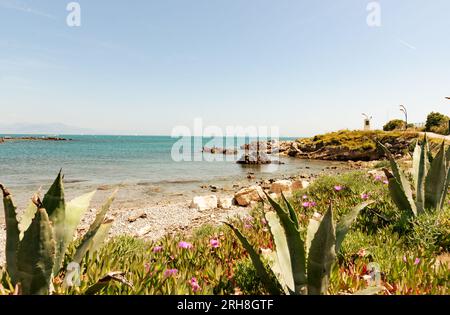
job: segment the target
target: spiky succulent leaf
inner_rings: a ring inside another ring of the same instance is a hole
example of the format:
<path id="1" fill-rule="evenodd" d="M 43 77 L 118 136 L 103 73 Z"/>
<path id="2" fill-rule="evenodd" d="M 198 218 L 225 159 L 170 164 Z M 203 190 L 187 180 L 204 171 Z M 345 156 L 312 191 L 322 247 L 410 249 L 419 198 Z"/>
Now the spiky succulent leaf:
<path id="1" fill-rule="evenodd" d="M 36 204 L 32 201 L 30 201 L 26 209 L 22 215 L 19 222 L 20 240 L 22 240 L 24 235 L 24 232 L 27 230 L 36 214 L 37 208 Z"/>
<path id="2" fill-rule="evenodd" d="M 332 265 L 336 257 L 335 250 L 336 239 L 335 228 L 333 221 L 332 209 L 331 205 L 323 218 L 312 242 L 308 257 L 308 295 L 315 295 L 326 294 Z"/>
<path id="3" fill-rule="evenodd" d="M 417 206 L 413 198 L 413 194 L 412 192 L 411 185 L 406 176 L 397 163 L 394 158 L 390 151 L 382 144 L 378 142 L 378 146 L 382 149 L 389 160 L 392 172 L 391 174 L 386 170 L 384 170 L 389 181 L 389 188 L 393 199 L 396 204 L 400 210 L 407 210 L 411 211 L 414 216 L 417 215 L 418 211 Z M 395 181 L 391 180 L 390 177 L 395 179 Z"/>
<path id="4" fill-rule="evenodd" d="M 50 221 L 45 209 L 41 208 L 37 212 L 28 229 L 25 231 L 23 240 L 19 244 L 17 255 L 17 266 L 19 282 L 21 282 L 23 294 L 28 295 L 45 295 L 49 293 L 53 267 L 55 262 L 55 254 L 56 250 L 53 229 Z"/>
<path id="5" fill-rule="evenodd" d="M 103 245 L 108 235 L 113 223 L 113 220 L 108 220 L 101 224 L 97 232 L 92 239 L 88 250 L 89 254 L 89 257 L 92 258 L 94 253 L 100 249 Z"/>
<path id="6" fill-rule="evenodd" d="M 287 244 L 286 233 L 284 229 L 281 225 L 278 217 L 275 212 L 268 212 L 265 216 L 267 220 L 272 235 L 274 240 L 276 251 L 276 258 L 274 262 L 274 267 L 272 268 L 275 274 L 279 273 L 280 274 L 278 278 L 282 279 L 281 284 L 286 292 L 295 292 L 295 287 L 292 268 L 291 258 L 288 246 Z"/>
<path id="7" fill-rule="evenodd" d="M 244 235 L 235 227 L 231 224 L 225 222 L 225 224 L 231 228 L 249 255 L 252 262 L 261 281 L 269 293 L 273 295 L 277 295 L 281 293 L 279 289 L 279 284 L 272 279 L 276 279 L 276 277 L 272 271 L 268 271 L 265 266 L 260 256 L 255 250 Z"/>
<path id="8" fill-rule="evenodd" d="M 356 219 L 360 212 L 364 209 L 369 205 L 373 203 L 373 201 L 366 201 L 356 206 L 350 210 L 347 214 L 343 216 L 339 222 L 336 227 L 336 253 L 338 253 L 341 247 L 341 245 L 345 237 L 351 226 Z"/>
<path id="9" fill-rule="evenodd" d="M 304 241 L 302 239 L 300 235 L 300 230 L 296 226 L 290 215 L 289 211 L 285 211 L 281 205 L 275 201 L 267 194 L 266 195 L 268 200 L 280 219 L 280 222 L 286 233 L 286 238 L 291 258 L 292 269 L 293 277 L 294 275 L 295 292 L 302 292 L 307 283 L 306 274 L 306 257 Z"/>
<path id="10" fill-rule="evenodd" d="M 416 194 L 416 202 L 418 210 L 424 209 L 425 205 L 425 179 L 427 174 L 430 167 L 430 162 L 428 156 L 429 151 L 427 138 L 425 134 L 422 144 L 420 146 L 417 142 L 414 152 L 413 159 L 413 177 L 415 186 Z"/>
<path id="11" fill-rule="evenodd" d="M 67 245 L 65 241 L 65 206 L 63 182 L 62 183 L 63 177 L 61 170 L 57 177 L 48 191 L 45 195 L 42 202 L 43 206 L 46 210 L 49 218 L 52 223 L 54 231 L 54 237 L 56 244 L 56 255 L 54 269 L 53 271 L 55 275 L 58 273 L 61 267 Z"/>
<path id="12" fill-rule="evenodd" d="M 16 255 L 19 243 L 19 238 L 20 232 L 19 230 L 17 217 L 16 208 L 12 199 L 12 196 L 4 186 L 0 184 L 0 189 L 2 190 L 3 196 L 4 214 L 6 226 L 6 246 L 5 250 L 6 258 L 6 265 L 8 273 L 14 285 L 17 283 L 17 257 Z"/>
<path id="13" fill-rule="evenodd" d="M 445 154 L 445 145 L 443 141 L 440 149 L 438 153 L 435 157 L 432 162 L 428 173 L 425 179 L 425 208 L 435 210 L 440 210 L 443 198 L 444 200 L 448 191 L 446 191 L 447 183 L 448 172 Z"/>
<path id="14" fill-rule="evenodd" d="M 308 255 L 311 245 L 313 239 L 320 225 L 321 220 L 318 220 L 313 218 L 309 220 L 309 224 L 308 224 L 306 237 L 305 246 L 307 255 Z"/>
<path id="15" fill-rule="evenodd" d="M 401 184 L 397 180 L 388 170 L 384 169 L 384 171 L 388 180 L 388 186 L 392 200 L 393 200 L 399 210 L 406 211 L 408 214 L 408 216 L 413 216 L 417 215 L 417 208 L 415 203 L 410 201 L 410 200 L 403 189 Z"/>
<path id="16" fill-rule="evenodd" d="M 291 219 L 294 223 L 296 228 L 299 229 L 299 225 L 298 218 L 294 209 L 290 202 L 288 201 L 283 192 L 281 192 L 282 197 L 286 205 L 289 212 L 290 217 Z"/>
<path id="17" fill-rule="evenodd" d="M 66 245 L 73 241 L 74 234 L 76 229 L 80 222 L 83 215 L 85 214 L 96 191 L 88 193 L 74 199 L 67 203 L 66 207 L 65 222 L 66 229 L 65 230 L 65 241 Z"/>
<path id="18" fill-rule="evenodd" d="M 117 192 L 117 188 L 102 206 L 100 211 L 98 212 L 94 221 L 89 228 L 85 235 L 84 235 L 80 244 L 77 248 L 73 260 L 75 262 L 80 263 L 92 245 L 92 243 L 96 235 L 103 223 L 105 223 L 106 214 L 114 200 Z"/>

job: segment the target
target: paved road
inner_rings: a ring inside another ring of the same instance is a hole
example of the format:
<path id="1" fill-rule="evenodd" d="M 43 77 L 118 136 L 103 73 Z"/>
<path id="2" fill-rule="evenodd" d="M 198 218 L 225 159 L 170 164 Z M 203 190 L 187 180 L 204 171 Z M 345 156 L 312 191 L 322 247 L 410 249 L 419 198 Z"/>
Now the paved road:
<path id="1" fill-rule="evenodd" d="M 427 137 L 437 139 L 441 139 L 446 141 L 450 141 L 450 135 L 447 135 L 447 136 L 434 133 L 430 132 L 426 132 Z M 422 135 L 426 134 L 424 132 L 420 132 L 421 136 Z"/>

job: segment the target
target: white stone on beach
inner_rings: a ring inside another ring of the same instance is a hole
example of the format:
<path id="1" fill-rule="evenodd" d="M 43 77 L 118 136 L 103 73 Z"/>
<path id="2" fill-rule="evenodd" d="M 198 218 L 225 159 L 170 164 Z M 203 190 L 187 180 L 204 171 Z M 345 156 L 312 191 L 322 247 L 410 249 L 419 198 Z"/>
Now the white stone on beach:
<path id="1" fill-rule="evenodd" d="M 191 203 L 190 208 L 196 209 L 200 211 L 208 210 L 217 208 L 218 206 L 218 198 L 214 195 L 211 195 L 207 196 L 198 196 L 194 197 Z"/>
<path id="2" fill-rule="evenodd" d="M 248 206 L 250 205 L 252 201 L 258 202 L 263 200 L 264 193 L 262 188 L 259 186 L 256 185 L 248 187 L 242 189 L 236 193 L 234 197 L 239 206 Z"/>
<path id="3" fill-rule="evenodd" d="M 219 208 L 227 210 L 232 208 L 234 198 L 230 197 L 220 197 L 219 199 L 218 206 Z"/>

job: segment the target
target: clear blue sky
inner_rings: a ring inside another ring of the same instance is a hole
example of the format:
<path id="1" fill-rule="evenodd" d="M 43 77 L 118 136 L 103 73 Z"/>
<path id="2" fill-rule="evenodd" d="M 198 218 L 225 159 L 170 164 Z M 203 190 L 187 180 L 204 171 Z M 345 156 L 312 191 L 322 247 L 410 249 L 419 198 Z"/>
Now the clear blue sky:
<path id="1" fill-rule="evenodd" d="M 71 28 L 66 25 L 66 1 L 42 0 L 38 1 L 0 0 L 0 123 L 61 123 L 104 131 L 146 134 L 169 134 L 175 125 L 192 125 L 195 117 L 202 117 L 205 123 L 223 127 L 229 125 L 278 125 L 283 135 L 300 136 L 344 128 L 361 128 L 363 111 L 373 115 L 375 127 L 381 127 L 388 118 L 400 118 L 399 104 L 407 104 L 411 121 L 422 122 L 429 111 L 440 111 L 450 115 L 450 102 L 443 98 L 450 95 L 450 0 L 411 0 L 381 1 L 381 28 L 368 27 L 366 21 L 368 0 L 316 1 L 289 0 L 143 0 L 127 1 L 81 0 L 81 28 Z"/>

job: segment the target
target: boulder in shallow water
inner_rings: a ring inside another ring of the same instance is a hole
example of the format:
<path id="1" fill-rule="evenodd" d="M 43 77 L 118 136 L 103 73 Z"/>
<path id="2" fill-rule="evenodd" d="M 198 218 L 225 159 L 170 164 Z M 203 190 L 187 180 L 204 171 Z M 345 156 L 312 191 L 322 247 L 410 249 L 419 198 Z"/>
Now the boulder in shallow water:
<path id="1" fill-rule="evenodd" d="M 238 205 L 243 206 L 248 206 L 250 205 L 252 201 L 258 202 L 263 200 L 264 193 L 261 187 L 256 185 L 248 187 L 247 187 L 240 190 L 236 193 L 234 197 Z"/>
<path id="2" fill-rule="evenodd" d="M 214 195 L 211 195 L 207 196 L 198 196 L 194 197 L 191 203 L 190 208 L 196 209 L 200 211 L 208 210 L 217 208 L 218 206 L 218 198 Z"/>

